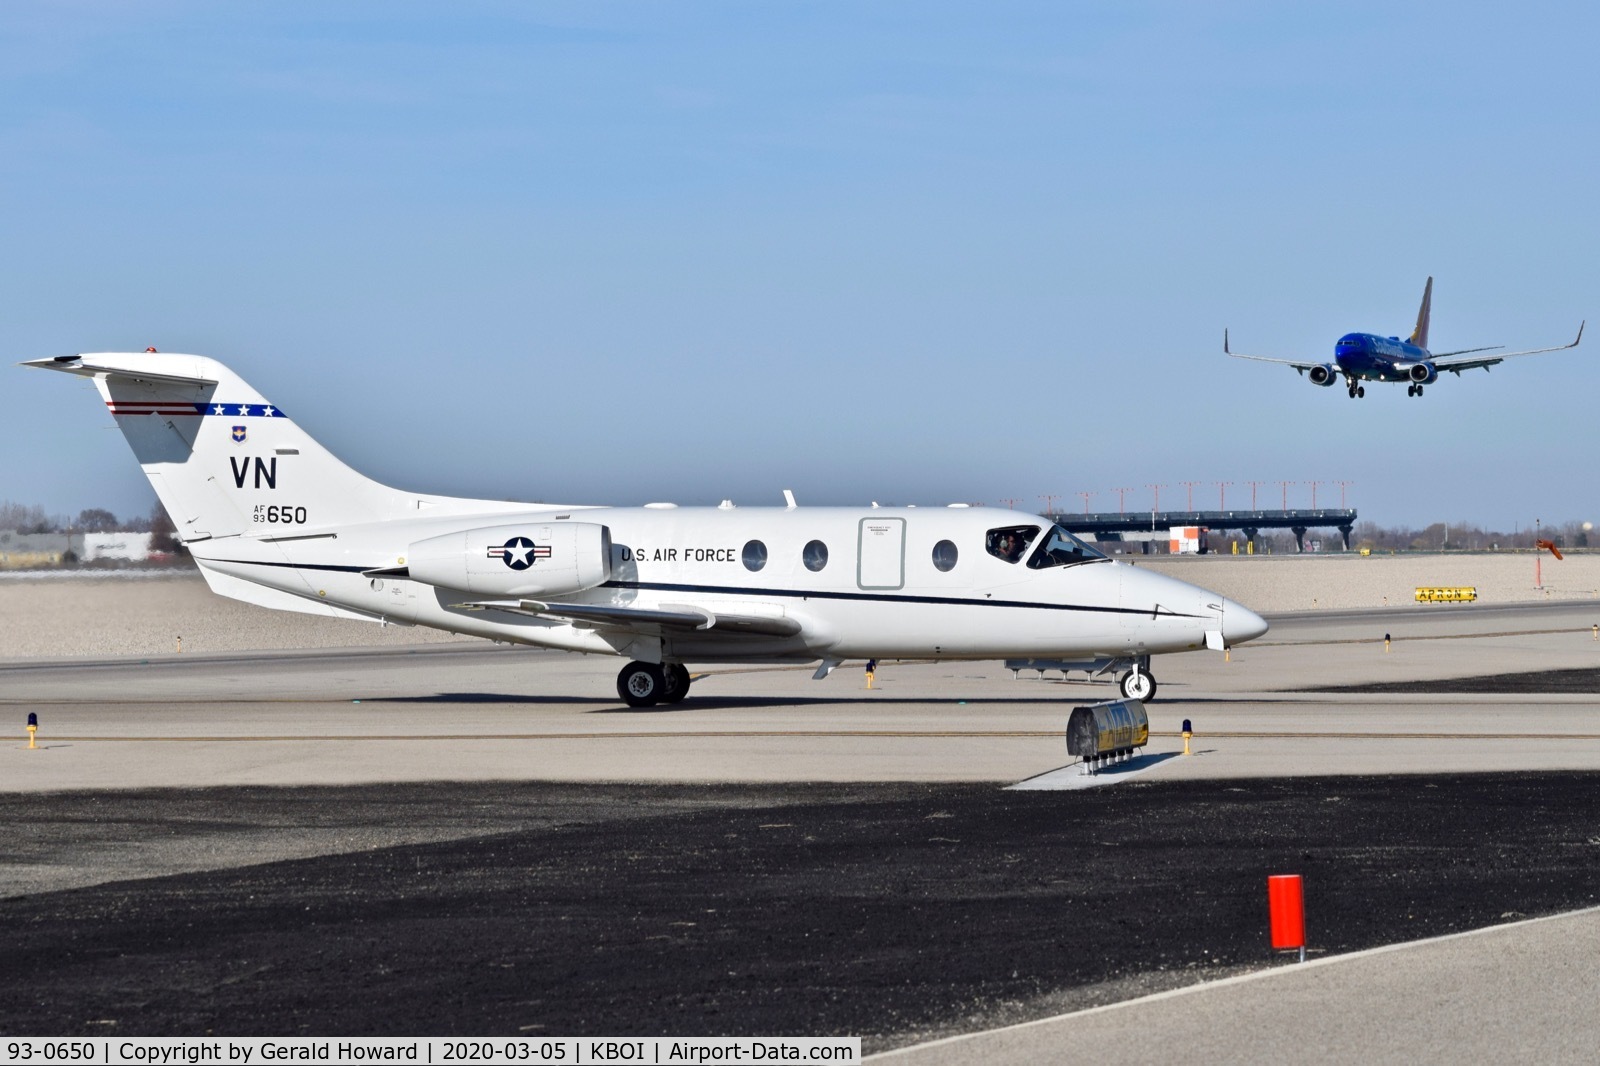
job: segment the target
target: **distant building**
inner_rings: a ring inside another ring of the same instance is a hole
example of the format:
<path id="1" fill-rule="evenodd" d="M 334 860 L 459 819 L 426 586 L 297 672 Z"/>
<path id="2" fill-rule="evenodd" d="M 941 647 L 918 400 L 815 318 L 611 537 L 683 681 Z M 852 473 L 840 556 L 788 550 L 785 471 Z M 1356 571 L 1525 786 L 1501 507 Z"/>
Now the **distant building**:
<path id="1" fill-rule="evenodd" d="M 84 534 L 47 533 L 26 534 L 15 531 L 0 530 L 0 569 L 17 569 L 62 566 L 70 556 L 82 558 Z"/>
<path id="2" fill-rule="evenodd" d="M 107 560 L 143 561 L 150 558 L 152 537 L 151 532 L 111 532 L 107 533 L 86 533 L 81 536 L 82 542 L 81 558 L 85 561 Z"/>

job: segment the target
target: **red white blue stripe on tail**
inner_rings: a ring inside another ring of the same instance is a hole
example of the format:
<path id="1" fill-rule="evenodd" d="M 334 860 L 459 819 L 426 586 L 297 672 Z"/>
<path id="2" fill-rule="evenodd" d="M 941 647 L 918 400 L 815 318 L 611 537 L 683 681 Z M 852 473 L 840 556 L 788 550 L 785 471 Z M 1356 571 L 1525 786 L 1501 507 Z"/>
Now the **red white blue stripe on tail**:
<path id="1" fill-rule="evenodd" d="M 287 418 L 286 414 L 274 406 L 266 404 L 193 403 L 166 401 L 131 401 L 109 400 L 105 405 L 115 415 L 136 415 L 153 414 L 173 416 L 202 416 Z"/>

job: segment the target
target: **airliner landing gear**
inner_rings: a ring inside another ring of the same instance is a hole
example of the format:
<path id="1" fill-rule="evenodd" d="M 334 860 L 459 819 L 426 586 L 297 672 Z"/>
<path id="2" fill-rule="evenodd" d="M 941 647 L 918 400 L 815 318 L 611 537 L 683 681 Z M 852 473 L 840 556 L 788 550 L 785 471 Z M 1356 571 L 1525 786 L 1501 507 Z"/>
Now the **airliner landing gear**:
<path id="1" fill-rule="evenodd" d="M 1418 384 L 1414 384 L 1408 388 L 1408 395 L 1421 397 L 1423 394 L 1424 387 Z"/>
<path id="2" fill-rule="evenodd" d="M 1348 394 L 1351 398 L 1364 397 L 1365 393 L 1364 386 L 1359 385 L 1352 381 L 1348 389 Z"/>
<path id="3" fill-rule="evenodd" d="M 1142 702 L 1153 698 L 1157 686 L 1154 677 L 1146 670 L 1135 664 L 1134 668 L 1123 674 L 1119 679 L 1119 688 L 1123 698 L 1138 700 Z"/>
<path id="4" fill-rule="evenodd" d="M 627 664 L 618 674 L 617 687 L 619 695 L 630 707 L 650 707 L 660 702 L 679 703 L 688 695 L 690 684 L 690 673 L 680 664 L 667 664 L 659 665 L 635 661 Z"/>

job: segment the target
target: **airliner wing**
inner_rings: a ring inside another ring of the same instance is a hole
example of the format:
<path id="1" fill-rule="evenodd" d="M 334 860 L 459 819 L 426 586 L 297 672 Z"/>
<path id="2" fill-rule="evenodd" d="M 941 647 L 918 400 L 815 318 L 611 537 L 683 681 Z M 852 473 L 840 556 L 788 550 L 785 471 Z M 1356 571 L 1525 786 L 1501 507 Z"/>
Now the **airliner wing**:
<path id="1" fill-rule="evenodd" d="M 662 628 L 793 637 L 801 631 L 801 623 L 791 618 L 717 612 L 697 607 L 670 605 L 661 609 L 651 609 L 602 605 L 548 603 L 530 600 L 509 600 L 505 601 L 478 601 L 452 605 L 458 608 L 477 611 L 494 610 L 537 617 L 582 622 L 598 626 L 651 631 Z"/>
<path id="2" fill-rule="evenodd" d="M 1229 343 L 1227 330 L 1225 328 L 1224 349 L 1225 354 L 1235 357 L 1290 366 L 1298 372 L 1303 374 L 1315 366 L 1324 365 L 1324 361 L 1302 361 L 1232 352 Z"/>
<path id="3" fill-rule="evenodd" d="M 1450 361 L 1452 357 L 1465 355 L 1481 351 L 1495 351 L 1497 348 L 1471 349 L 1441 354 L 1431 360 L 1438 371 L 1447 371 L 1459 374 L 1465 370 L 1488 367 L 1509 358 L 1570 349 L 1579 346 L 1586 321 L 1581 323 L 1576 339 L 1569 344 L 1514 352 L 1506 352 L 1492 356 L 1473 359 L 1457 359 Z"/>

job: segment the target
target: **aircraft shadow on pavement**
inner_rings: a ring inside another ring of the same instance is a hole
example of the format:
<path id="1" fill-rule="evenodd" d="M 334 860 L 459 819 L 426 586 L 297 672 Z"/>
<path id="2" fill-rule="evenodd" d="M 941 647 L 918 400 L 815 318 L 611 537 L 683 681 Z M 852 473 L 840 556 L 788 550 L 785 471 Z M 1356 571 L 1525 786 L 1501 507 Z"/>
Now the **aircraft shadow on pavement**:
<path id="1" fill-rule="evenodd" d="M 362 704 L 406 704 L 597 705 L 584 713 L 661 713 L 682 711 L 793 707 L 813 707 L 833 705 L 962 706 L 981 707 L 1031 705 L 1070 711 L 1072 706 L 1117 698 L 1110 693 L 1079 698 L 1059 695 L 1010 697 L 893 697 L 880 694 L 851 693 L 834 696 L 690 696 L 681 704 L 662 704 L 638 708 L 621 705 L 615 697 L 516 693 L 447 692 L 423 695 L 361 697 Z M 1172 699 L 1165 703 L 1237 703 L 1241 700 L 1192 700 Z"/>
<path id="2" fill-rule="evenodd" d="M 362 697 L 361 703 L 440 704 L 579 704 L 584 703 L 607 704 L 615 703 L 617 699 L 604 697 L 542 694 L 469 692 L 465 693 L 439 693 L 426 695 Z"/>
<path id="3" fill-rule="evenodd" d="M 1056 698 L 991 698 L 929 697 L 890 697 L 847 694 L 836 697 L 708 696 L 690 696 L 681 704 L 635 708 L 626 706 L 614 706 L 592 710 L 585 713 L 647 713 L 669 711 L 713 710 L 770 707 L 855 706 L 879 705 L 898 706 L 970 706 L 975 707 L 1033 705 L 1058 709 L 1067 712 L 1078 703 L 1087 702 Z"/>

